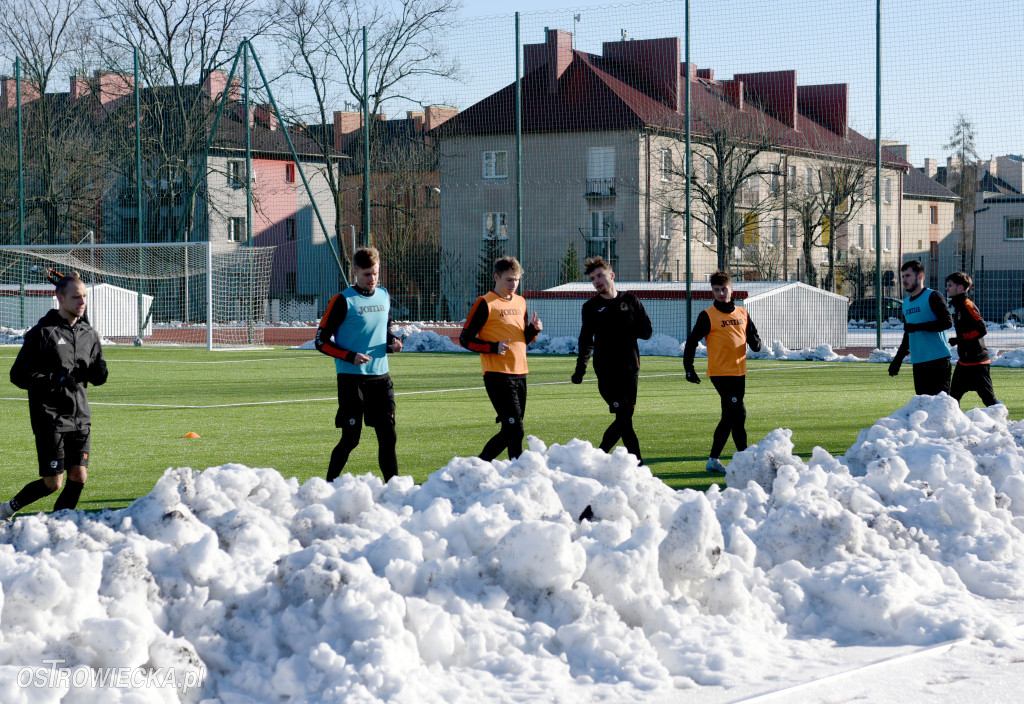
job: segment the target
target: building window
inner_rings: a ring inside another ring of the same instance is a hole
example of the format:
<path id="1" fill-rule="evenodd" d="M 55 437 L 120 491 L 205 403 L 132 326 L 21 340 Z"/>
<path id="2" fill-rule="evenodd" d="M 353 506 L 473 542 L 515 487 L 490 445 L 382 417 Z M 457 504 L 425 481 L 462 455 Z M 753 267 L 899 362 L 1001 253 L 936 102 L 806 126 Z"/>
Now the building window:
<path id="1" fill-rule="evenodd" d="M 796 240 L 796 219 L 789 219 L 787 226 L 789 245 L 790 248 L 796 248 L 797 245 Z"/>
<path id="2" fill-rule="evenodd" d="M 884 251 L 890 251 L 892 247 L 891 236 L 891 226 L 885 226 L 885 244 Z"/>
<path id="3" fill-rule="evenodd" d="M 779 234 L 780 222 L 778 218 L 772 218 L 771 223 L 770 246 L 774 247 L 778 246 L 779 242 Z"/>
<path id="4" fill-rule="evenodd" d="M 806 193 L 810 194 L 814 193 L 814 170 L 810 167 L 805 167 L 805 182 Z"/>
<path id="5" fill-rule="evenodd" d="M 673 174 L 672 154 L 670 149 L 661 149 L 661 181 L 671 181 Z"/>
<path id="6" fill-rule="evenodd" d="M 788 179 L 787 188 L 791 190 L 795 187 L 796 181 L 796 166 L 791 164 L 788 168 Z"/>
<path id="7" fill-rule="evenodd" d="M 295 240 L 297 236 L 297 223 L 295 218 L 289 218 L 285 220 L 285 232 L 286 240 Z"/>
<path id="8" fill-rule="evenodd" d="M 227 163 L 227 184 L 233 188 L 243 188 L 245 185 L 245 162 L 237 160 L 229 160 Z"/>
<path id="9" fill-rule="evenodd" d="M 244 217 L 230 217 L 228 223 L 228 241 L 235 242 L 243 242 L 247 240 L 246 222 Z"/>
<path id="10" fill-rule="evenodd" d="M 297 276 L 296 272 L 286 272 L 285 277 L 285 287 L 286 293 L 293 294 L 297 293 Z"/>
<path id="11" fill-rule="evenodd" d="M 660 237 L 664 240 L 670 240 L 672 235 L 672 222 L 673 214 L 669 211 L 663 211 L 661 219 Z"/>
<path id="12" fill-rule="evenodd" d="M 508 174 L 507 151 L 485 151 L 483 154 L 482 169 L 484 179 L 508 178 Z"/>
<path id="13" fill-rule="evenodd" d="M 876 246 L 876 225 L 871 225 L 870 233 L 869 246 L 869 251 L 874 251 Z"/>
<path id="14" fill-rule="evenodd" d="M 887 177 L 884 181 L 884 200 L 887 204 L 891 202 L 891 179 Z"/>
<path id="15" fill-rule="evenodd" d="M 858 224 L 858 230 L 857 245 L 861 251 L 865 249 L 865 233 L 863 224 Z"/>
<path id="16" fill-rule="evenodd" d="M 295 163 L 287 163 L 285 166 L 285 181 L 288 183 L 295 183 Z"/>
<path id="17" fill-rule="evenodd" d="M 1005 217 L 1005 240 L 1024 240 L 1024 217 L 1019 216 Z"/>
<path id="18" fill-rule="evenodd" d="M 503 212 L 490 212 L 484 214 L 483 224 L 484 226 L 483 239 L 508 239 L 507 222 L 507 213 Z"/>
<path id="19" fill-rule="evenodd" d="M 770 164 L 770 177 L 769 182 L 770 192 L 773 194 L 778 193 L 780 189 L 780 175 L 779 166 L 776 164 Z"/>
<path id="20" fill-rule="evenodd" d="M 703 242 L 708 245 L 715 245 L 715 238 L 712 226 L 709 224 L 705 224 L 703 234 Z"/>
<path id="21" fill-rule="evenodd" d="M 610 196 L 615 195 L 615 147 L 590 147 L 587 153 L 587 194 Z"/>
<path id="22" fill-rule="evenodd" d="M 930 208 L 930 223 L 934 225 L 938 224 L 938 207 L 933 204 Z"/>
<path id="23" fill-rule="evenodd" d="M 704 174 L 705 182 L 712 183 L 715 179 L 715 167 L 712 158 L 709 156 L 703 156 L 702 158 L 704 166 Z"/>

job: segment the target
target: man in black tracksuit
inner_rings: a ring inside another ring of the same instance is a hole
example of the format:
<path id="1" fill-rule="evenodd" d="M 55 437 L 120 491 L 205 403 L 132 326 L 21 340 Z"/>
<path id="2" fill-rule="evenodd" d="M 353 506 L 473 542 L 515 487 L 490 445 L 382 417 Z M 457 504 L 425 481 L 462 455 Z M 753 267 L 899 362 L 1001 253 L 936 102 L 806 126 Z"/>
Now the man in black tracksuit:
<path id="1" fill-rule="evenodd" d="M 598 391 L 616 417 L 605 432 L 599 449 L 609 453 L 620 437 L 626 449 L 642 463 L 640 447 L 632 422 L 637 396 L 639 360 L 637 339 L 648 339 L 653 335 L 651 322 L 640 300 L 634 294 L 616 291 L 613 269 L 600 256 L 585 260 L 585 271 L 598 294 L 583 304 L 582 311 L 582 324 L 578 344 L 578 355 L 575 373 L 570 377 L 573 384 L 581 384 L 585 374 L 588 360 L 593 352 L 595 372 L 598 378 Z"/>
<path id="2" fill-rule="evenodd" d="M 954 369 L 949 394 L 959 402 L 967 391 L 976 391 L 985 405 L 990 406 L 1000 403 L 995 396 L 990 374 L 990 356 L 983 338 L 987 333 L 987 328 L 981 315 L 974 303 L 966 296 L 973 283 L 971 277 L 965 272 L 957 271 L 946 277 L 946 292 L 953 309 L 953 323 L 956 336 L 949 339 L 949 344 L 958 348 L 959 359 Z"/>
<path id="3" fill-rule="evenodd" d="M 38 454 L 40 479 L 26 485 L 11 501 L 0 504 L 0 520 L 11 518 L 15 512 L 64 487 L 54 506 L 55 510 L 75 508 L 85 483 L 90 449 L 90 411 L 86 393 L 87 384 L 102 385 L 107 379 L 108 374 L 98 334 L 82 318 L 85 311 L 87 289 L 77 275 L 63 277 L 57 285 L 58 308 L 50 311 L 26 334 L 24 343 L 10 371 L 11 382 L 28 392 L 30 419 Z M 63 480 L 66 469 L 68 475 L 66 485 Z"/>

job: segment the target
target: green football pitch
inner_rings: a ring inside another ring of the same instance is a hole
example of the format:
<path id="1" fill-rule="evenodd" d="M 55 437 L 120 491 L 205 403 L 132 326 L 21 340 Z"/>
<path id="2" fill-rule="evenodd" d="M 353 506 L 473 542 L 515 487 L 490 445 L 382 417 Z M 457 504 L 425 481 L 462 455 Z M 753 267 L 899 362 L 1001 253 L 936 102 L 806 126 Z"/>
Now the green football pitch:
<path id="1" fill-rule="evenodd" d="M 332 360 L 314 351 L 283 349 L 211 352 L 190 349 L 107 347 L 110 381 L 89 391 L 93 414 L 92 447 L 88 483 L 79 508 L 120 507 L 149 492 L 166 468 L 184 466 L 200 469 L 232 462 L 275 469 L 300 481 L 325 474 L 328 457 L 341 432 L 334 428 L 336 386 Z M 856 440 L 858 432 L 906 403 L 913 394 L 910 366 L 892 380 L 883 364 L 750 361 L 747 382 L 748 436 L 752 444 L 776 427 L 792 428 L 796 453 L 807 458 L 815 445 L 840 455 Z M 396 393 L 399 468 L 420 482 L 455 456 L 475 456 L 498 427 L 483 387 L 477 355 L 410 353 L 391 356 L 391 371 Z M 680 358 L 643 357 L 635 424 L 647 465 L 671 487 L 705 488 L 711 483 L 703 468 L 719 411 L 718 396 L 706 379 L 699 387 L 684 382 Z M 531 355 L 525 430 L 550 445 L 578 437 L 597 444 L 612 417 L 600 399 L 592 372 L 581 386 L 569 382 L 575 357 Z M 19 349 L 2 347 L 4 389 L 0 391 L 0 428 L 7 445 L 0 476 L 0 500 L 5 500 L 38 475 L 25 393 L 9 383 L 7 373 Z M 1016 419 L 1024 402 L 1019 370 L 992 368 L 996 392 Z M 375 436 L 365 427 L 362 441 L 350 458 L 347 472 L 377 472 Z M 981 404 L 971 393 L 963 400 L 965 409 Z M 32 510 L 50 510 L 52 498 L 34 504 Z M 183 438 L 190 430 L 201 435 L 199 439 Z M 730 439 L 723 459 L 735 450 Z"/>

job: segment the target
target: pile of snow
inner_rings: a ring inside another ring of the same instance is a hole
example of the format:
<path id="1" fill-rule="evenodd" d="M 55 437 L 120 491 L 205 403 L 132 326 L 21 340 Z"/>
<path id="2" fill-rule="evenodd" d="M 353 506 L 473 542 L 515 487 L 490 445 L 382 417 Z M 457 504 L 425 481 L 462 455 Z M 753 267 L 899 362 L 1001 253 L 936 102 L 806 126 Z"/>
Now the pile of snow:
<path id="1" fill-rule="evenodd" d="M 762 345 L 762 350 L 755 352 L 748 349 L 747 354 L 748 359 L 756 359 L 800 361 L 851 362 L 864 361 L 852 354 L 841 356 L 834 352 L 831 346 L 825 343 L 813 348 L 805 348 L 801 350 L 790 350 L 783 345 L 781 341 L 775 340 L 770 344 Z"/>
<path id="2" fill-rule="evenodd" d="M 791 430 L 778 429 L 731 461 L 726 489 L 672 491 L 620 448 L 609 456 L 580 440 L 548 448 L 535 437 L 522 457 L 512 462 L 455 458 L 418 487 L 404 475 L 384 486 L 377 477 L 344 475 L 336 481 L 284 479 L 276 470 L 227 465 L 202 471 L 169 469 L 150 493 L 120 511 L 26 516 L 0 527 L 0 695 L 3 702 L 52 701 L 65 692 L 18 686 L 24 666 L 164 668 L 204 674 L 202 687 L 183 693 L 186 701 L 446 701 L 677 701 L 689 687 L 736 686 L 802 677 L 812 651 L 833 645 L 932 644 L 965 636 L 1003 645 L 1013 639 L 992 600 L 1024 598 L 1024 423 L 1010 422 L 1003 406 L 961 413 L 951 398 L 922 396 L 863 432 L 844 458 L 816 449 L 807 463 L 792 454 Z M 132 689 L 76 693 L 80 701 L 129 702 Z M 177 701 L 175 690 L 147 691 L 145 701 Z M 588 504 L 595 519 L 576 522 Z"/>
<path id="3" fill-rule="evenodd" d="M 24 336 L 26 331 L 23 329 L 15 329 L 3 326 L 0 326 L 0 344 L 15 344 L 20 345 L 24 343 Z"/>
<path id="4" fill-rule="evenodd" d="M 997 355 L 991 362 L 992 366 L 1001 366 L 1015 368 L 1024 367 L 1024 349 L 1012 349 Z"/>

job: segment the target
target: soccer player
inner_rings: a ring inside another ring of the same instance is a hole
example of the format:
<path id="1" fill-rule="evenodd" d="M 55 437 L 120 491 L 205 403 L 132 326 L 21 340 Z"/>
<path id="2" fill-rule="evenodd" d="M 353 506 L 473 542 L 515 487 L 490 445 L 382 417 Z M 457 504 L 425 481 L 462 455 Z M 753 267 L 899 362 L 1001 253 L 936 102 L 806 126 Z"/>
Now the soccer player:
<path id="1" fill-rule="evenodd" d="M 924 287 L 925 268 L 919 260 L 909 260 L 901 266 L 901 280 L 906 296 L 903 301 L 904 333 L 901 343 L 889 367 L 889 375 L 894 377 L 898 374 L 904 358 L 909 351 L 913 371 L 915 395 L 934 395 L 950 391 L 951 351 L 943 332 L 953 326 L 953 320 L 941 293 Z"/>
<path id="2" fill-rule="evenodd" d="M 342 437 L 332 452 L 326 478 L 330 482 L 337 478 L 343 470 L 351 452 L 359 443 L 363 423 L 374 428 L 378 442 L 378 463 L 385 482 L 399 473 L 396 453 L 395 408 L 393 385 L 390 377 L 387 352 L 401 352 L 403 342 L 391 333 L 390 298 L 388 292 L 378 285 L 380 270 L 380 256 L 377 249 L 370 247 L 357 250 L 353 255 L 353 284 L 332 298 L 319 324 L 314 341 L 316 349 L 334 358 L 336 368 L 339 406 L 334 426 L 342 429 Z"/>
<path id="3" fill-rule="evenodd" d="M 593 355 L 599 393 L 615 417 L 603 435 L 599 449 L 609 453 L 620 437 L 626 449 L 642 463 L 639 441 L 633 427 L 633 417 L 637 396 L 639 362 L 638 339 L 649 339 L 652 334 L 652 325 L 641 301 L 632 293 L 616 291 L 615 275 L 610 265 L 599 256 L 585 260 L 585 272 L 598 294 L 583 304 L 576 368 L 570 380 L 575 384 L 582 383 L 586 371 L 588 359 Z"/>
<path id="4" fill-rule="evenodd" d="M 528 373 L 526 347 L 544 327 L 536 312 L 528 320 L 526 300 L 515 293 L 524 270 L 514 257 L 501 257 L 494 262 L 494 289 L 476 300 L 472 306 L 460 336 L 460 344 L 467 349 L 480 353 L 485 388 L 497 415 L 496 422 L 501 424 L 499 431 L 486 444 L 479 456 L 486 461 L 494 460 L 503 449 L 507 449 L 510 460 L 520 456 L 525 435 L 522 425 L 527 395 L 526 377 Z"/>
<path id="5" fill-rule="evenodd" d="M 711 275 L 710 280 L 714 303 L 699 314 L 684 347 L 684 366 L 687 382 L 700 384 L 700 378 L 692 365 L 698 341 L 704 338 L 707 347 L 708 363 L 707 375 L 721 398 L 721 418 L 714 432 L 712 444 L 705 470 L 713 474 L 722 474 L 726 471 L 720 456 L 730 433 L 739 452 L 747 448 L 747 437 L 745 427 L 746 411 L 744 403 L 747 344 L 755 351 L 761 350 L 761 341 L 757 330 L 746 309 L 735 305 L 732 299 L 733 290 L 730 275 L 719 270 Z"/>
<path id="6" fill-rule="evenodd" d="M 976 391 L 984 404 L 990 406 L 1000 403 L 995 396 L 990 374 L 990 357 L 984 339 L 987 329 L 982 317 L 974 303 L 966 296 L 973 283 L 972 279 L 966 272 L 958 271 L 946 276 L 945 290 L 953 309 L 953 318 L 955 337 L 948 339 L 949 345 L 958 347 L 959 359 L 954 369 L 950 386 L 950 395 L 959 402 L 967 391 Z"/>
<path id="7" fill-rule="evenodd" d="M 75 509 L 86 481 L 90 447 L 91 416 L 86 391 L 88 384 L 101 385 L 107 381 L 108 373 L 98 334 L 82 318 L 86 308 L 87 288 L 76 274 L 61 277 L 56 286 L 57 309 L 48 311 L 26 334 L 24 343 L 10 371 L 11 382 L 28 392 L 30 420 L 38 455 L 40 479 L 29 483 L 12 500 L 0 504 L 0 519 L 9 519 L 19 510 L 63 488 L 54 506 L 54 510 Z"/>

